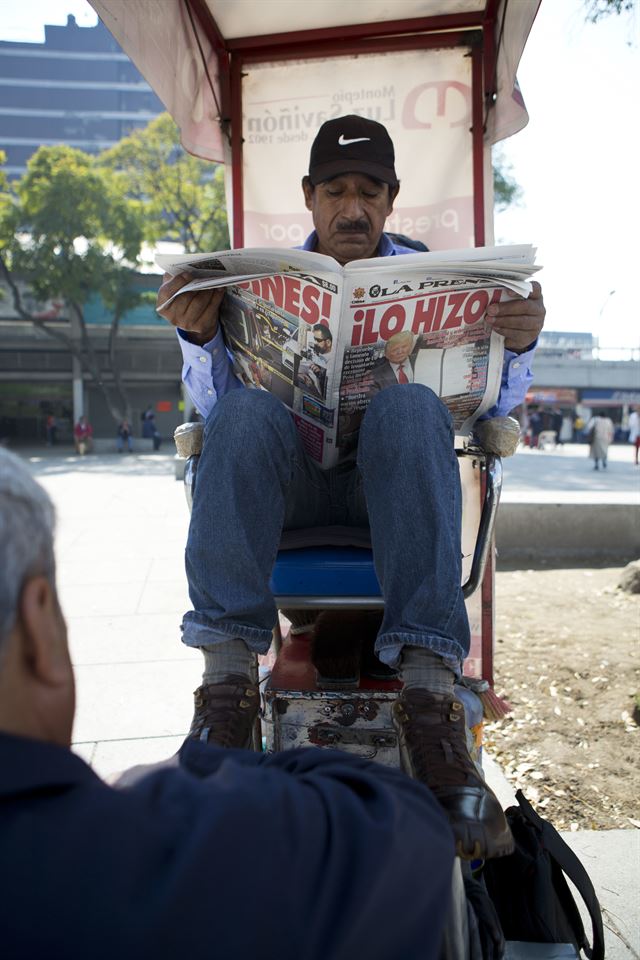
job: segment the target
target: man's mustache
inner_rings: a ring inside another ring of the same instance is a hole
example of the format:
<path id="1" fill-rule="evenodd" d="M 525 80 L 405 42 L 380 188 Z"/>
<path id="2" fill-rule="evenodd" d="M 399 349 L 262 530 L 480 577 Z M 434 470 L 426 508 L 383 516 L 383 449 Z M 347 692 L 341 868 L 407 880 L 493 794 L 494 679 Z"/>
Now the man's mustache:
<path id="1" fill-rule="evenodd" d="M 358 221 L 341 221 L 336 224 L 336 232 L 359 232 L 370 233 L 370 225 L 368 221 L 363 219 Z"/>

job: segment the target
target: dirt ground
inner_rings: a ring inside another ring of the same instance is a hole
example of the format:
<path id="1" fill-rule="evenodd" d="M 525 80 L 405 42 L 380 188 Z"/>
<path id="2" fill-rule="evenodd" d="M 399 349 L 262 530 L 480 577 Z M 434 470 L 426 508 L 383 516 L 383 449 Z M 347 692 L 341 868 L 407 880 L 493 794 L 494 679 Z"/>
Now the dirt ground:
<path id="1" fill-rule="evenodd" d="M 508 717 L 485 728 L 485 745 L 502 767 L 509 781 L 524 792 L 558 829 L 604 829 L 640 827 L 639 787 L 640 719 L 636 698 L 640 692 L 640 597 L 616 589 L 622 568 L 499 571 L 496 576 L 496 692 L 510 702 L 514 709 Z"/>

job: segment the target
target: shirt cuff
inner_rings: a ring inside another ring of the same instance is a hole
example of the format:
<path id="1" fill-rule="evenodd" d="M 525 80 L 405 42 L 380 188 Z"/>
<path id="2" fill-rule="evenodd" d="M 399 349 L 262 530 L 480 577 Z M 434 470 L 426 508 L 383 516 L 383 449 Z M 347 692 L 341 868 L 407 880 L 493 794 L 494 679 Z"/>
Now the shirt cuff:
<path id="1" fill-rule="evenodd" d="M 178 336 L 179 342 L 185 361 L 197 360 L 198 355 L 203 351 L 212 353 L 215 347 L 222 347 L 224 350 L 224 343 L 220 327 L 213 338 L 202 346 L 191 342 L 188 338 L 188 332 L 179 328 L 176 331 Z"/>
<path id="2" fill-rule="evenodd" d="M 537 340 L 531 348 L 521 354 L 517 354 L 505 347 L 500 392 L 496 404 L 480 418 L 480 420 L 508 416 L 510 412 L 524 401 L 528 389 L 533 379 L 531 368 Z"/>

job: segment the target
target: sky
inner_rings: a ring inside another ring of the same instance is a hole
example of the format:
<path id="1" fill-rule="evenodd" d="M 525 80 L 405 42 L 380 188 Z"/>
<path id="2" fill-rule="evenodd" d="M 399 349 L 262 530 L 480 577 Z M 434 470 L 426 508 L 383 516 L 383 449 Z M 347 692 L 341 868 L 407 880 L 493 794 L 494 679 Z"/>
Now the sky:
<path id="1" fill-rule="evenodd" d="M 518 77 L 530 117 L 528 127 L 504 143 L 504 154 L 523 190 L 522 203 L 496 216 L 496 243 L 532 243 L 537 246 L 549 330 L 593 332 L 602 347 L 640 347 L 640 298 L 635 289 L 636 273 L 640 274 L 640 161 L 638 109 L 640 98 L 640 2 L 631 15 L 611 16 L 594 25 L 584 22 L 584 0 L 543 0 L 518 69 Z M 66 23 L 67 13 L 73 13 L 80 26 L 92 26 L 98 18 L 85 0 L 0 0 L 0 40 L 43 41 L 45 23 Z"/>
<path id="2" fill-rule="evenodd" d="M 530 242 L 537 246 L 549 329 L 592 332 L 605 347 L 640 347 L 640 298 L 635 286 L 640 269 L 640 157 L 638 123 L 640 92 L 640 12 L 625 16 L 610 16 L 594 25 L 585 23 L 582 0 L 543 0 L 518 69 L 518 77 L 530 118 L 527 128 L 504 142 L 504 151 L 524 192 L 523 204 L 496 216 L 496 242 Z"/>
<path id="3" fill-rule="evenodd" d="M 36 42 L 44 42 L 44 24 L 65 25 L 69 14 L 73 14 L 79 26 L 85 27 L 94 26 L 97 22 L 97 15 L 86 0 L 0 0 L 0 40 Z"/>

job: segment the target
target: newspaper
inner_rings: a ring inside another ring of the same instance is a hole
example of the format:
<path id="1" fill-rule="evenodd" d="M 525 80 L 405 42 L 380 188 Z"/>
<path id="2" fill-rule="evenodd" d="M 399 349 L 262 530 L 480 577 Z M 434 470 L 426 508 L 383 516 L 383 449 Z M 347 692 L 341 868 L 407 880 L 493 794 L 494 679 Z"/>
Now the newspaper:
<path id="1" fill-rule="evenodd" d="M 530 276 L 537 270 L 534 247 L 527 245 L 478 248 L 360 260 L 342 266 L 330 257 L 306 251 L 256 248 L 183 256 L 161 255 L 155 262 L 169 274 L 189 273 L 193 278 L 172 299 L 190 291 L 227 286 L 219 320 L 237 375 L 247 386 L 271 391 L 291 410 L 307 453 L 325 469 L 353 456 L 360 424 L 369 401 L 383 388 L 394 383 L 418 382 L 429 386 L 449 408 L 457 435 L 468 435 L 475 420 L 495 404 L 500 388 L 504 339 L 484 325 L 488 304 L 531 293 Z"/>

